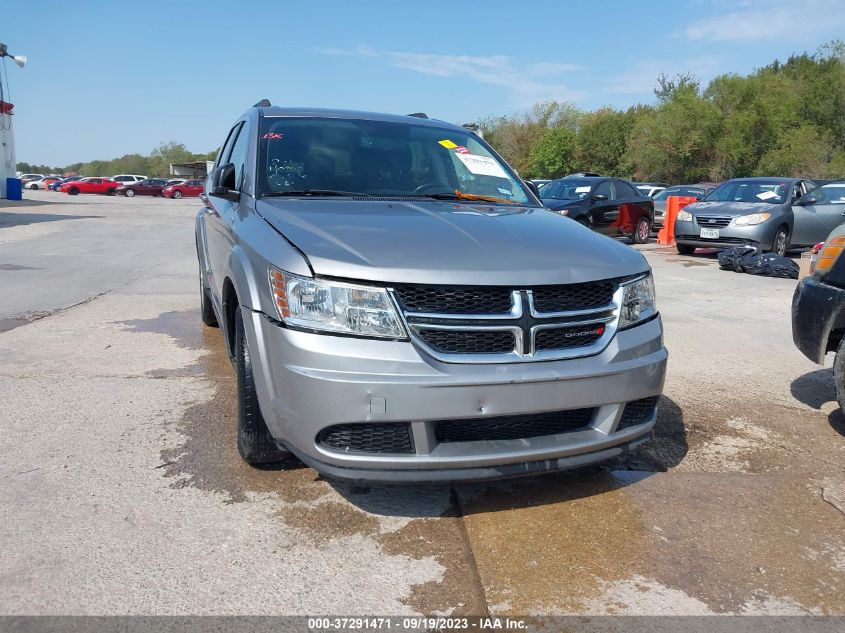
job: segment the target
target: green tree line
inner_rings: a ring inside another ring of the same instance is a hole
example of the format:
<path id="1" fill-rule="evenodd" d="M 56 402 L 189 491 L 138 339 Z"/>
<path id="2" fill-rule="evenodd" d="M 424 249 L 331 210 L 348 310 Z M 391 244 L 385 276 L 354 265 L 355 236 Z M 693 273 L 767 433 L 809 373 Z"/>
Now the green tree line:
<path id="1" fill-rule="evenodd" d="M 60 174 L 69 173 L 74 173 L 86 176 L 112 176 L 118 174 L 134 174 L 151 176 L 164 176 L 169 175 L 169 164 L 176 163 L 210 160 L 214 160 L 217 153 L 216 149 L 204 154 L 198 154 L 188 151 L 184 144 L 173 141 L 159 144 L 149 155 L 135 154 L 128 154 L 121 157 L 109 160 L 98 160 L 82 163 L 75 163 L 62 167 L 17 163 L 17 170 L 26 173 Z"/>
<path id="2" fill-rule="evenodd" d="M 705 88 L 691 75 L 659 76 L 655 90 L 656 104 L 636 105 L 624 110 L 606 107 L 587 113 L 568 103 L 547 102 L 537 104 L 527 112 L 488 118 L 480 123 L 485 137 L 525 178 L 557 178 L 572 172 L 589 171 L 643 181 L 665 181 L 671 183 L 714 181 L 757 175 L 845 178 L 845 44 L 836 41 L 822 47 L 815 55 L 793 55 L 784 64 L 777 61 L 746 76 L 728 74 L 716 77 Z"/>

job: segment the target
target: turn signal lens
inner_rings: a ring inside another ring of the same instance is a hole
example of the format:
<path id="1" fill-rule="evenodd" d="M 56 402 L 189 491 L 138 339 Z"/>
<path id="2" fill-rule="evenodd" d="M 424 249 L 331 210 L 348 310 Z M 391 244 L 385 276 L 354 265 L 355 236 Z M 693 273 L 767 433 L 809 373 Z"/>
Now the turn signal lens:
<path id="1" fill-rule="evenodd" d="M 826 243 L 819 256 L 816 266 L 816 272 L 824 273 L 830 270 L 845 248 L 845 235 L 840 235 L 831 239 Z"/>
<path id="2" fill-rule="evenodd" d="M 290 316 L 290 311 L 287 296 L 285 275 L 278 270 L 270 267 L 270 282 L 274 300 L 280 317 L 285 318 Z"/>

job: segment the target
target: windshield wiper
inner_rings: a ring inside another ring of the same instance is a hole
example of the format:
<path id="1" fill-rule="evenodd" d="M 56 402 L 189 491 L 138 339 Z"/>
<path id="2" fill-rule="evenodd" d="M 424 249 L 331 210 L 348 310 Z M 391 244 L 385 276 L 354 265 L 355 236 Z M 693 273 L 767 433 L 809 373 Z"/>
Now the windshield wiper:
<path id="1" fill-rule="evenodd" d="M 296 190 L 272 192 L 263 193 L 262 197 L 295 197 L 318 196 L 333 196 L 356 197 L 373 197 L 368 194 L 357 192 L 353 192 L 325 189 L 305 189 L 301 190 Z"/>
<path id="2" fill-rule="evenodd" d="M 440 192 L 429 194 L 422 196 L 439 200 L 461 200 L 480 201 L 507 204 L 520 204 L 514 201 L 498 197 L 470 194 L 464 193 L 459 190 L 455 190 L 454 192 Z"/>

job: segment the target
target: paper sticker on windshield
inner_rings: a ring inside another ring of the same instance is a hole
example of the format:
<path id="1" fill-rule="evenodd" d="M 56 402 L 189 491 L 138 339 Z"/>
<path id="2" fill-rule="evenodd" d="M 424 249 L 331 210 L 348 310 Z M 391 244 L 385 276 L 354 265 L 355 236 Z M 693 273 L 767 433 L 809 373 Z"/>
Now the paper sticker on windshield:
<path id="1" fill-rule="evenodd" d="M 589 193 L 589 192 L 591 188 L 590 186 L 583 186 L 579 187 L 576 187 L 575 192 L 576 193 Z"/>
<path id="2" fill-rule="evenodd" d="M 499 193 L 512 197 L 513 195 L 512 191 L 501 187 L 498 187 L 497 189 Z"/>
<path id="3" fill-rule="evenodd" d="M 503 178 L 508 178 L 507 174 L 501 166 L 492 158 L 484 156 L 469 154 L 456 153 L 455 155 L 465 166 L 472 174 L 481 175 Z"/>
<path id="4" fill-rule="evenodd" d="M 458 146 L 456 144 L 450 140 L 446 139 L 438 141 L 440 145 L 448 149 L 452 149 Z"/>
<path id="5" fill-rule="evenodd" d="M 779 198 L 778 194 L 773 191 L 764 191 L 756 195 L 756 197 L 761 200 L 768 200 L 774 198 Z"/>

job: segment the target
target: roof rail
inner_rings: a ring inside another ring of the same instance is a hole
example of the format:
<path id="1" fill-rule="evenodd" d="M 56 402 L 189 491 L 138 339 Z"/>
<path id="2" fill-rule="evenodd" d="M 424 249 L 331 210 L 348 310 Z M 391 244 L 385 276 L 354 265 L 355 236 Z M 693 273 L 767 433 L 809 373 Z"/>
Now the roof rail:
<path id="1" fill-rule="evenodd" d="M 264 98 L 253 106 L 254 107 L 271 107 L 271 103 L 268 99 Z"/>
<path id="2" fill-rule="evenodd" d="M 406 116 L 408 116 L 425 119 L 429 119 L 429 118 L 426 113 L 422 112 L 418 112 L 416 113 L 412 113 L 408 115 Z"/>

